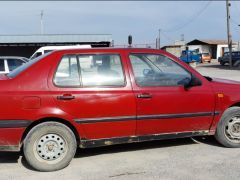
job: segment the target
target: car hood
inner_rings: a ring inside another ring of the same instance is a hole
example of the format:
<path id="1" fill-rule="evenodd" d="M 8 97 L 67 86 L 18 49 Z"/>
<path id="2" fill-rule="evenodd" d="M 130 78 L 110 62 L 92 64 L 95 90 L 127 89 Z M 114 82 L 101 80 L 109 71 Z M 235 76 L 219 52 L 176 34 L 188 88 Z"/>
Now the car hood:
<path id="1" fill-rule="evenodd" d="M 240 82 L 231 80 L 216 78 L 212 78 L 211 85 L 213 89 L 216 93 L 223 93 L 231 95 L 229 94 L 235 94 L 235 95 L 239 94 L 240 90 Z M 240 99 L 240 96 L 239 97 Z"/>
<path id="2" fill-rule="evenodd" d="M 217 78 L 212 78 L 212 82 L 215 83 L 221 84 L 232 85 L 240 85 L 240 81 L 229 80 L 225 79 Z"/>

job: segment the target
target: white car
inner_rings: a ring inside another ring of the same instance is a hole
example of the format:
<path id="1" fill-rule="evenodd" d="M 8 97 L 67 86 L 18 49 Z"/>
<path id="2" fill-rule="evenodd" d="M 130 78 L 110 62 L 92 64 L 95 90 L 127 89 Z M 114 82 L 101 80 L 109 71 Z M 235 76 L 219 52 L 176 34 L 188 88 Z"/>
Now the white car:
<path id="1" fill-rule="evenodd" d="M 91 48 L 91 45 L 70 45 L 68 46 L 45 46 L 40 48 L 29 58 L 30 60 L 40 56 L 49 52 L 56 50 L 71 49 L 76 49 L 87 48 Z"/>
<path id="2" fill-rule="evenodd" d="M 28 61 L 28 59 L 24 57 L 10 56 L 0 56 L 0 74 L 3 74 L 8 73 L 13 70 L 20 66 Z"/>

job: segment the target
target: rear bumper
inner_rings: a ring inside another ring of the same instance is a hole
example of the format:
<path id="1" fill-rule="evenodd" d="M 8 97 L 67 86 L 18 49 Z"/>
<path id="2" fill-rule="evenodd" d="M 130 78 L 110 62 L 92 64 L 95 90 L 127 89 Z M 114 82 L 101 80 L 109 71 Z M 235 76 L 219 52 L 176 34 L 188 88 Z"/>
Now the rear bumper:
<path id="1" fill-rule="evenodd" d="M 26 128 L 31 122 L 32 121 L 16 120 L 0 120 L 0 151 L 19 151 L 21 146 L 21 142 L 23 135 L 24 132 Z"/>
<path id="2" fill-rule="evenodd" d="M 20 151 L 20 146 L 18 145 L 8 145 L 4 146 L 0 146 L 0 151 L 7 151 L 16 152 Z"/>
<path id="3" fill-rule="evenodd" d="M 0 151 L 19 151 L 21 146 L 21 141 L 23 134 L 25 130 L 25 128 L 21 128 L 23 127 L 19 128 L 0 128 Z"/>

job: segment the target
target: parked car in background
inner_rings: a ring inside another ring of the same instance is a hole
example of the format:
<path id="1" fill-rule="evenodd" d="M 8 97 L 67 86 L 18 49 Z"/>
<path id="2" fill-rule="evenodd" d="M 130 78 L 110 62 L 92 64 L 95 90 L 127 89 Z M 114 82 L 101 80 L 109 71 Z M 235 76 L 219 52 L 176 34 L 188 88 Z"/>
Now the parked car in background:
<path id="1" fill-rule="evenodd" d="M 45 46 L 38 49 L 29 59 L 31 60 L 44 54 L 55 50 L 71 49 L 76 49 L 87 48 L 91 48 L 91 45 L 72 45 L 68 46 Z"/>
<path id="2" fill-rule="evenodd" d="M 212 58 L 210 54 L 211 53 L 207 53 L 205 52 L 201 54 L 202 56 L 201 55 L 202 63 L 206 62 L 211 63 L 211 60 Z"/>
<path id="3" fill-rule="evenodd" d="M 10 56 L 0 56 L 0 74 L 8 73 L 13 70 L 20 66 L 28 61 L 28 59 L 24 57 Z"/>
<path id="4" fill-rule="evenodd" d="M 54 171 L 67 167 L 75 154 L 77 147 L 87 148 L 117 144 L 196 136 L 209 135 L 214 135 L 221 144 L 227 147 L 240 147 L 240 82 L 204 77 L 188 65 L 169 53 L 157 49 L 113 48 L 62 50 L 51 52 L 30 61 L 9 73 L 0 75 L 0 151 L 18 151 L 22 150 L 27 161 L 33 168 L 42 171 Z"/>
<path id="5" fill-rule="evenodd" d="M 189 63 L 187 64 L 194 62 L 201 63 L 202 59 L 201 61 L 201 54 L 200 54 L 193 50 L 183 50 L 181 54 L 180 59 L 186 63 Z"/>
<path id="6" fill-rule="evenodd" d="M 232 65 L 235 66 L 240 66 L 240 51 L 236 51 L 232 52 Z M 218 62 L 222 65 L 229 64 L 230 54 L 229 52 L 225 52 L 222 57 L 220 57 L 218 58 Z"/>

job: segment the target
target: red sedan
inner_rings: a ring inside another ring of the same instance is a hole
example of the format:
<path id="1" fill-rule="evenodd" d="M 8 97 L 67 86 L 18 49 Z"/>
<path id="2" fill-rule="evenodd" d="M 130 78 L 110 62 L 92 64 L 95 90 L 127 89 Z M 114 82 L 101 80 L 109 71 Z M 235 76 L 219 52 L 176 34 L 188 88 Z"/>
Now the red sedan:
<path id="1" fill-rule="evenodd" d="M 77 147 L 83 148 L 144 141 L 197 136 L 202 135 L 214 135 L 221 144 L 227 147 L 240 147 L 240 86 L 239 82 L 204 77 L 187 65 L 170 54 L 163 51 L 151 49 L 93 49 L 63 50 L 52 52 L 26 63 L 8 74 L 0 75 L 0 97 L 1 101 L 0 116 L 0 150 L 7 151 L 18 151 L 22 149 L 26 159 L 31 166 L 40 171 L 52 171 L 62 169 L 69 164 L 75 153 Z"/>

